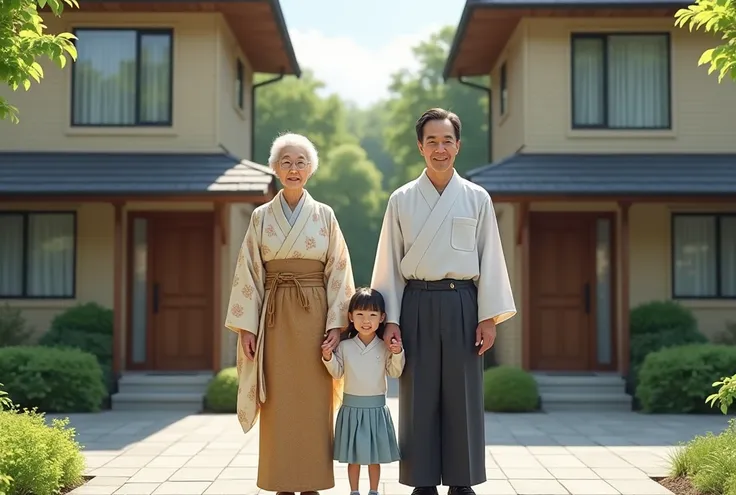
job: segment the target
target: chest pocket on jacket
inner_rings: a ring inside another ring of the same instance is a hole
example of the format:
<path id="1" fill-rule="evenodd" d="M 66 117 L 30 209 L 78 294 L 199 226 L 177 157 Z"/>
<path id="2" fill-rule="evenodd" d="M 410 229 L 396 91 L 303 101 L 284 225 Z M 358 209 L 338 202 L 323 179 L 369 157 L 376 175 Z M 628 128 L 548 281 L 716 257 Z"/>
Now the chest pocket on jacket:
<path id="1" fill-rule="evenodd" d="M 476 240 L 477 220 L 473 218 L 461 217 L 456 217 L 452 219 L 451 240 L 451 246 L 455 249 L 461 251 L 474 251 L 476 246 Z"/>

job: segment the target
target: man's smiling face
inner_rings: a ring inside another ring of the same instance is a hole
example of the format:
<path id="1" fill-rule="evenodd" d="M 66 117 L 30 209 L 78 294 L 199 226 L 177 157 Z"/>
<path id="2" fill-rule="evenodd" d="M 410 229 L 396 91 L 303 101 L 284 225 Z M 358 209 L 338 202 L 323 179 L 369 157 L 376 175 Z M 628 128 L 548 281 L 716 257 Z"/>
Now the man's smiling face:
<path id="1" fill-rule="evenodd" d="M 446 172 L 454 166 L 455 158 L 459 151 L 460 147 L 460 141 L 456 139 L 454 128 L 449 119 L 442 120 L 431 120 L 425 123 L 423 130 L 423 141 L 418 143 L 419 150 L 423 157 L 428 168 L 438 173 L 442 173 Z"/>

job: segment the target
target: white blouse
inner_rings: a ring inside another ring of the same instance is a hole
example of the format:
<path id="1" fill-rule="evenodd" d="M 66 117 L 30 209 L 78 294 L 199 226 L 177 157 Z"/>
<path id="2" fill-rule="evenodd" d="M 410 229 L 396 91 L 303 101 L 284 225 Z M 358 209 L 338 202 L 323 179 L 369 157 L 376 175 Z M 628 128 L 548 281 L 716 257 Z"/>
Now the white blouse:
<path id="1" fill-rule="evenodd" d="M 383 340 L 376 336 L 367 346 L 357 336 L 350 339 L 342 341 L 335 350 L 330 360 L 322 360 L 330 374 L 337 379 L 344 377 L 344 393 L 359 396 L 368 396 L 385 395 L 387 390 L 386 375 L 397 378 L 402 374 L 405 363 L 405 354 L 403 350 L 397 354 L 393 354 Z"/>

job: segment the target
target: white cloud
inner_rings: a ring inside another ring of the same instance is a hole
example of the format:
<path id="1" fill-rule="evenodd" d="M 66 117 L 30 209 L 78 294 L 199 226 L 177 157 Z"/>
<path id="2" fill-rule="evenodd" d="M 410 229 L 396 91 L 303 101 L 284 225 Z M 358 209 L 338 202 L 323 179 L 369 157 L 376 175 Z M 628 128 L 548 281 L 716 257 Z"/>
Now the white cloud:
<path id="1" fill-rule="evenodd" d="M 335 93 L 344 99 L 352 101 L 361 107 L 365 107 L 387 96 L 392 74 L 403 68 L 416 69 L 417 63 L 412 53 L 412 48 L 420 42 L 427 39 L 431 33 L 438 30 L 438 26 L 431 26 L 416 34 L 397 36 L 382 44 L 377 42 L 372 46 L 360 46 L 352 39 L 345 37 L 329 37 L 318 31 L 312 30 L 307 31 L 291 30 L 291 35 L 297 57 L 301 66 L 312 70 L 317 78 L 326 84 L 326 93 Z"/>

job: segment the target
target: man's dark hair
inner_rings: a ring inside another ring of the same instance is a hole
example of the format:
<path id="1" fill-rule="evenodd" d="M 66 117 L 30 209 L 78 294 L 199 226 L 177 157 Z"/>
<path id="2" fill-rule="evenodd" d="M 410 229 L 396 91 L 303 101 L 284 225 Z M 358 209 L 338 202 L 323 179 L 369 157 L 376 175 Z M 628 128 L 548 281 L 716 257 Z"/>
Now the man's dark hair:
<path id="1" fill-rule="evenodd" d="M 424 112 L 419 118 L 416 123 L 416 133 L 418 142 L 423 142 L 424 132 L 424 127 L 427 122 L 435 120 L 449 120 L 454 128 L 455 139 L 459 141 L 461 137 L 461 122 L 459 118 L 456 114 L 441 108 L 433 108 Z"/>

